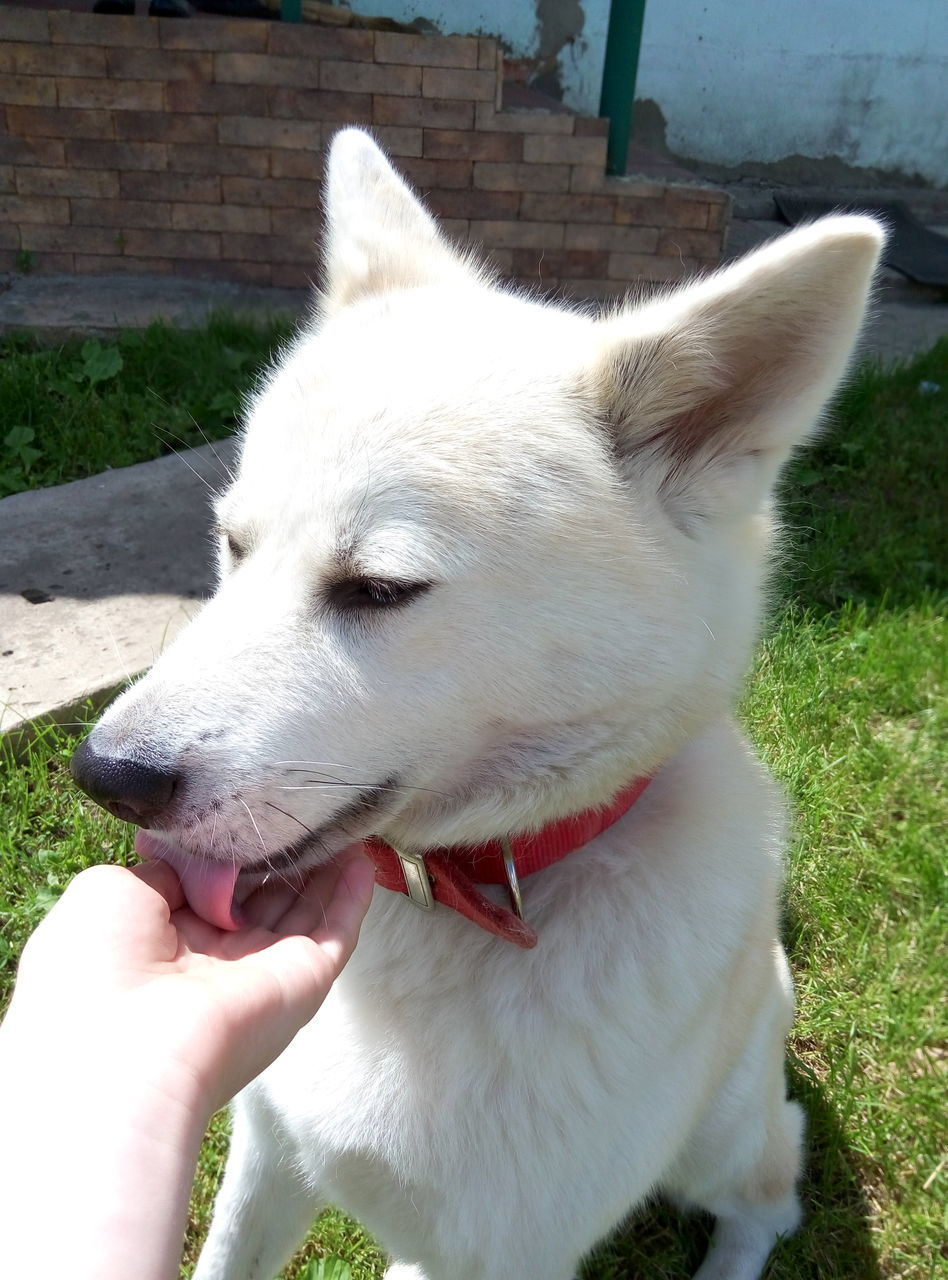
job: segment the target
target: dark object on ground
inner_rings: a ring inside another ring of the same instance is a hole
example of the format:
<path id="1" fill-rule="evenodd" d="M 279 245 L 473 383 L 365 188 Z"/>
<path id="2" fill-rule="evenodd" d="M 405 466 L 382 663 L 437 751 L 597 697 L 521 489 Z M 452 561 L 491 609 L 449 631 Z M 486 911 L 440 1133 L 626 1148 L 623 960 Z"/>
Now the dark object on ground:
<path id="1" fill-rule="evenodd" d="M 884 256 L 885 264 L 921 284 L 938 287 L 948 287 L 948 239 L 926 228 L 902 202 L 853 201 L 841 203 L 830 200 L 775 194 L 774 199 L 782 218 L 791 226 L 832 212 L 867 213 L 880 217 L 889 227 L 890 233 Z"/>

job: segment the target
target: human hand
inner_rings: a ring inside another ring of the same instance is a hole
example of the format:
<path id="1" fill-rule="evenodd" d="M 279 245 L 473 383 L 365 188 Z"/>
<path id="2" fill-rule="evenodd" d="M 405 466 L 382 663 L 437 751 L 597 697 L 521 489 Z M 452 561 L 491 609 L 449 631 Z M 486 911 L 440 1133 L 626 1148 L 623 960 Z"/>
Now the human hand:
<path id="1" fill-rule="evenodd" d="M 61 1061 L 65 1046 L 73 1075 L 84 1063 L 116 1083 L 131 1074 L 139 1084 L 149 1084 L 208 1115 L 268 1066 L 316 1011 L 353 950 L 375 881 L 372 865 L 357 847 L 309 875 L 301 894 L 282 886 L 261 889 L 242 905 L 248 923 L 235 933 L 219 930 L 188 909 L 177 874 L 160 860 L 132 869 L 100 865 L 78 876 L 26 945 L 4 1031 L 6 1047 L 20 1042 L 36 1063 L 46 1051 Z"/>

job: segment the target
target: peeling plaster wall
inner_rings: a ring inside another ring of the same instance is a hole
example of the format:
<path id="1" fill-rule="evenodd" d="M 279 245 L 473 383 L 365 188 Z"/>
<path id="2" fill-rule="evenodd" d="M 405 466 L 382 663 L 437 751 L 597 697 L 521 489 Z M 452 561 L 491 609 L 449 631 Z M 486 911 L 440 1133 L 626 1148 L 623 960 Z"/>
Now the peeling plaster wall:
<path id="1" fill-rule="evenodd" d="M 406 24 L 422 18 L 443 34 L 480 34 L 498 36 L 511 59 L 527 59 L 536 66 L 535 84 L 583 114 L 598 115 L 610 0 L 432 0 L 350 0 L 350 7 L 358 13 L 389 17 Z"/>
<path id="2" fill-rule="evenodd" d="M 797 0 L 792 5 L 768 0 L 648 0 L 636 95 L 656 102 L 667 122 L 667 146 L 676 154 L 723 166 L 777 162 L 792 156 L 839 160 L 850 166 L 918 176 L 935 185 L 948 185 L 948 0 Z"/>
<path id="3" fill-rule="evenodd" d="M 667 147 L 678 156 L 723 167 L 777 163 L 791 157 L 841 161 L 848 166 L 918 176 L 935 185 L 948 185 L 948 0 L 678 0 L 647 0 L 636 95 L 654 102 L 667 122 Z M 511 58 L 527 59 L 535 69 L 534 83 L 584 114 L 598 114 L 610 0 L 349 0 L 353 9 L 410 22 L 422 18 L 444 33 L 497 35 Z"/>

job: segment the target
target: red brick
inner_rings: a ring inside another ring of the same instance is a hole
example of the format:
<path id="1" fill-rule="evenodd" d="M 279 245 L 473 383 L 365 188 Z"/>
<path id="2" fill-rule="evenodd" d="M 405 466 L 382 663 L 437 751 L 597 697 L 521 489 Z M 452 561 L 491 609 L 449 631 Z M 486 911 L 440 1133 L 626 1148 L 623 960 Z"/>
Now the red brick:
<path id="1" fill-rule="evenodd" d="M 119 112 L 115 118 L 115 133 L 118 138 L 137 141 L 156 142 L 213 143 L 217 141 L 217 120 L 211 115 L 204 116 L 188 114 L 137 112 Z M 169 89 L 182 86 L 169 86 Z"/>
<path id="2" fill-rule="evenodd" d="M 15 183 L 15 171 L 13 165 L 0 165 L 0 193 L 11 194 L 15 193 L 16 188 Z"/>
<path id="3" fill-rule="evenodd" d="M 4 41 L 27 41 L 46 42 L 49 38 L 49 14 L 45 11 L 33 11 L 21 8 L 12 8 L 4 7 L 0 12 L 0 37 Z"/>
<path id="4" fill-rule="evenodd" d="M 217 145 L 175 143 L 169 146 L 169 167 L 172 171 L 182 173 L 233 175 L 254 178 L 268 176 L 270 164 L 270 153 L 265 149 L 256 149 L 245 147 L 229 147 Z"/>
<path id="5" fill-rule="evenodd" d="M 299 120 L 316 120 L 347 124 L 359 122 L 372 123 L 372 96 L 367 93 L 351 93 L 319 90 L 273 89 L 270 91 L 269 112 L 272 117 Z"/>
<path id="6" fill-rule="evenodd" d="M 709 205 L 708 224 L 708 230 L 718 230 L 723 232 L 727 227 L 730 221 L 731 204 L 729 199 Z"/>
<path id="7" fill-rule="evenodd" d="M 468 70 L 459 70 L 425 67 L 422 70 L 422 96 L 428 98 L 445 98 L 489 102 L 493 102 L 495 96 L 496 76 L 492 71 Z"/>
<path id="8" fill-rule="evenodd" d="M 421 93 L 422 71 L 420 67 L 327 61 L 320 64 L 320 87 L 324 89 L 398 96 L 413 96 Z M 447 97 L 457 97 L 457 94 L 446 94 Z"/>
<path id="9" fill-rule="evenodd" d="M 55 107 L 57 101 L 55 80 L 42 78 L 34 75 L 6 75 L 0 76 L 0 103 L 4 103 L 30 107 Z"/>
<path id="10" fill-rule="evenodd" d="M 575 116 L 566 112 L 528 111 L 499 111 L 492 103 L 478 102 L 476 108 L 475 125 L 478 130 L 508 131 L 538 135 L 543 134 L 572 135 Z"/>
<path id="11" fill-rule="evenodd" d="M 163 108 L 163 86 L 159 83 L 145 83 L 134 80 L 121 80 L 78 78 L 61 78 L 57 81 L 59 106 L 67 108 L 109 108 L 115 110 L 136 110 L 157 111 Z"/>
<path id="12" fill-rule="evenodd" d="M 588 137 L 607 138 L 609 130 L 609 120 L 605 118 L 578 116 L 575 121 L 574 135 L 578 137 Z"/>
<path id="13" fill-rule="evenodd" d="M 269 263 L 245 262 L 223 259 L 219 261 L 198 259 L 187 263 L 186 273 L 189 278 L 193 277 L 237 282 L 246 284 L 269 285 L 272 280 L 272 269 Z M 226 248 L 226 236 L 222 242 L 222 253 Z"/>
<path id="14" fill-rule="evenodd" d="M 352 61 L 373 61 L 376 33 L 368 30 L 333 30 L 329 27 L 272 23 L 269 32 L 269 49 L 272 54 L 304 55 L 314 60 L 341 59 Z"/>
<path id="15" fill-rule="evenodd" d="M 606 139 L 591 137 L 555 137 L 544 134 L 528 134 L 524 139 L 524 160 L 528 162 L 543 163 L 561 163 L 577 165 L 606 165 Z"/>
<path id="16" fill-rule="evenodd" d="M 105 224 L 99 223 L 94 226 L 38 226 L 30 229 L 28 235 L 30 247 L 37 251 L 48 252 L 85 252 L 99 254 L 119 254 L 122 248 L 115 229 L 105 229 Z M 28 238 L 24 232 L 24 241 Z"/>
<path id="17" fill-rule="evenodd" d="M 26 196 L 52 196 L 114 198 L 119 196 L 119 181 L 117 172 L 104 172 L 86 169 L 25 167 L 18 174 L 17 185 L 18 194 Z"/>
<path id="18" fill-rule="evenodd" d="M 487 190 L 559 193 L 568 191 L 570 170 L 568 165 L 549 165 L 518 163 L 475 163 L 472 181 L 475 187 Z"/>
<path id="19" fill-rule="evenodd" d="M 19 249 L 21 245 L 20 229 L 16 224 L 6 223 L 0 224 L 0 247 L 7 249 Z"/>
<path id="20" fill-rule="evenodd" d="M 522 139 L 519 135 L 507 133 L 476 132 L 472 130 L 440 130 L 426 129 L 424 137 L 424 156 L 435 159 L 450 159 L 461 158 L 489 162 L 514 162 L 520 160 L 522 153 Z"/>
<path id="21" fill-rule="evenodd" d="M 466 219 L 446 219 L 439 220 L 439 227 L 443 235 L 447 237 L 450 241 L 460 246 L 467 246 L 470 236 L 470 222 Z"/>
<path id="22" fill-rule="evenodd" d="M 665 226 L 666 218 L 664 199 L 652 197 L 630 197 L 629 199 L 617 199 L 614 220 L 617 225 L 626 225 L 660 227 Z"/>
<path id="23" fill-rule="evenodd" d="M 13 273 L 19 270 L 21 262 L 20 250 L 16 247 L 0 248 L 0 272 L 7 273 Z"/>
<path id="24" fill-rule="evenodd" d="M 109 49 L 107 54 L 109 75 L 114 78 L 169 81 L 210 81 L 213 73 L 213 61 L 210 53 L 130 49 Z"/>
<path id="25" fill-rule="evenodd" d="M 632 281 L 643 275 L 649 280 L 677 280 L 686 276 L 693 267 L 684 260 L 675 258 L 617 252 L 609 255 L 609 277 L 616 280 Z"/>
<path id="26" fill-rule="evenodd" d="M 629 226 L 603 225 L 588 223 L 567 223 L 564 234 L 564 245 L 565 249 L 619 251 L 631 253 L 654 253 L 657 249 L 660 232 L 658 228 Z M 606 274 L 603 272 L 588 273 L 594 275 Z"/>
<path id="27" fill-rule="evenodd" d="M 520 195 L 516 192 L 459 190 L 449 191 L 432 190 L 427 195 L 427 203 L 436 215 L 447 218 L 474 218 L 492 220 L 505 220 L 516 219 L 519 211 Z"/>
<path id="28" fill-rule="evenodd" d="M 420 158 L 422 154 L 422 141 L 423 135 L 421 129 L 402 126 L 372 126 L 371 133 L 387 153 L 395 157 L 403 157 Z"/>
<path id="29" fill-rule="evenodd" d="M 554 223 L 498 220 L 471 220 L 470 236 L 490 247 L 515 249 L 520 248 L 557 249 L 563 245 L 563 225 Z"/>
<path id="30" fill-rule="evenodd" d="M 413 185 L 427 189 L 436 189 L 440 188 L 454 190 L 467 188 L 471 186 L 472 165 L 465 161 L 458 161 L 415 159 L 405 159 L 398 167 Z"/>
<path id="31" fill-rule="evenodd" d="M 69 139 L 66 144 L 66 162 L 75 169 L 160 170 L 168 169 L 168 149 L 165 143 L 136 143 L 81 139 Z"/>
<path id="32" fill-rule="evenodd" d="M 29 43 L 0 45 L 0 50 L 10 62 L 8 69 L 21 74 L 36 75 L 49 78 L 59 75 L 68 76 L 100 76 L 106 74 L 105 51 L 91 46 L 83 47 Z"/>
<path id="33" fill-rule="evenodd" d="M 491 38 L 479 38 L 478 69 L 495 71 L 498 66 L 498 60 L 500 53 L 498 42 Z"/>
<path id="34" fill-rule="evenodd" d="M 432 127 L 446 129 L 469 130 L 473 128 L 475 103 L 471 102 L 423 99 L 418 97 L 391 97 L 383 95 L 374 95 L 372 121 L 379 125 L 398 125 Z"/>
<path id="35" fill-rule="evenodd" d="M 223 177 L 222 182 L 222 195 L 225 202 L 234 206 L 268 207 L 276 209 L 315 209 L 318 198 L 318 188 L 311 181 L 271 178 Z"/>
<path id="36" fill-rule="evenodd" d="M 221 199 L 221 179 L 218 175 L 179 174 L 168 172 L 141 172 L 137 173 L 121 173 L 120 178 L 121 195 L 130 199 L 147 200 L 218 203 Z"/>
<path id="37" fill-rule="evenodd" d="M 218 122 L 218 137 L 222 143 L 236 146 L 296 148 L 318 150 L 322 141 L 321 126 L 318 122 L 299 123 L 292 121 L 247 117 L 223 117 Z"/>
<path id="38" fill-rule="evenodd" d="M 214 55 L 214 80 L 220 84 L 272 85 L 280 87 L 318 88 L 320 81 L 320 64 L 317 60 L 300 57 L 275 57 L 268 54 L 244 53 L 222 53 Z"/>
<path id="39" fill-rule="evenodd" d="M 375 38 L 375 60 L 380 63 L 394 63 L 429 67 L 478 69 L 478 43 L 476 38 L 462 37 L 439 37 L 378 31 Z"/>
<path id="40" fill-rule="evenodd" d="M 16 165 L 30 165 L 61 166 L 65 164 L 65 143 L 59 138 L 24 138 L 5 136 L 0 136 L 0 161 Z"/>
<path id="41" fill-rule="evenodd" d="M 69 252 L 61 253 L 44 253 L 36 257 L 31 270 L 41 275 L 48 274 L 52 275 L 71 274 L 75 271 L 75 259 L 73 254 Z M 25 251 L 32 253 L 32 248 Z M 19 267 L 19 255 L 17 265 Z"/>
<path id="42" fill-rule="evenodd" d="M 571 168 L 570 184 L 569 189 L 574 192 L 591 193 L 602 193 L 605 185 L 605 176 L 602 166 L 596 165 L 578 165 Z"/>
<path id="43" fill-rule="evenodd" d="M 269 209 L 235 204 L 225 205 L 178 203 L 171 206 L 171 224 L 173 228 L 189 231 L 269 233 L 271 229 L 271 215 Z"/>
<path id="44" fill-rule="evenodd" d="M 242 261 L 281 263 L 316 263 L 315 219 L 312 228 L 294 230 L 294 235 L 261 235 L 239 234 L 227 235 L 226 242 L 227 258 Z"/>
<path id="45" fill-rule="evenodd" d="M 168 258 L 124 258 L 117 249 L 117 256 L 106 256 L 102 254 L 75 254 L 75 269 L 77 273 L 93 275 L 111 274 L 122 275 L 174 275 L 175 262 Z"/>
<path id="46" fill-rule="evenodd" d="M 485 250 L 482 246 L 478 246 L 477 259 L 489 269 L 502 276 L 507 276 L 511 274 L 514 250 L 505 249 Z"/>
<path id="47" fill-rule="evenodd" d="M 306 266 L 294 264 L 274 264 L 271 268 L 271 282 L 274 287 L 294 289 L 308 289 L 314 286 L 315 264 L 310 264 Z"/>
<path id="48" fill-rule="evenodd" d="M 595 252 L 575 250 L 546 251 L 539 260 L 535 249 L 515 249 L 513 253 L 512 274 L 519 277 L 526 277 L 534 273 L 542 280 L 551 278 L 565 279 L 605 277 L 608 269 L 608 253 L 604 251 Z"/>
<path id="49" fill-rule="evenodd" d="M 218 233 L 200 232 L 189 232 L 186 236 L 177 231 L 151 230 L 132 230 L 123 233 L 123 249 L 126 256 L 133 257 L 160 257 L 193 259 L 197 258 L 218 259 L 220 255 L 220 237 Z"/>
<path id="50" fill-rule="evenodd" d="M 158 26 L 154 21 L 144 16 L 131 17 L 110 15 L 82 14 L 71 12 L 54 12 L 49 15 L 53 43 L 81 45 L 157 48 L 159 44 Z"/>
<path id="51" fill-rule="evenodd" d="M 709 205 L 705 202 L 697 202 L 690 200 L 681 200 L 675 190 L 669 190 L 665 196 L 665 224 L 670 227 L 683 228 L 702 231 L 707 228 Z"/>
<path id="52" fill-rule="evenodd" d="M 585 222 L 612 224 L 615 210 L 615 201 L 613 197 L 590 194 L 549 194 L 528 192 L 524 195 L 522 205 L 522 216 L 534 220 Z"/>
<path id="53" fill-rule="evenodd" d="M 273 178 L 288 178 L 304 180 L 313 184 L 314 192 L 318 190 L 317 184 L 321 182 L 323 174 L 323 156 L 321 152 L 311 151 L 273 150 L 270 154 L 270 173 Z"/>
<path id="54" fill-rule="evenodd" d="M 604 193 L 616 196 L 619 200 L 631 198 L 663 198 L 668 188 L 667 184 L 657 181 L 648 180 L 640 176 L 630 177 L 619 177 L 605 174 L 603 181 Z"/>
<path id="55" fill-rule="evenodd" d="M 193 15 L 186 23 L 178 19 L 159 19 L 158 24 L 161 47 L 167 49 L 218 52 L 230 51 L 263 52 L 267 49 L 269 21 L 236 20 L 207 20 Z"/>
<path id="56" fill-rule="evenodd" d="M 165 106 L 168 111 L 220 115 L 267 115 L 269 111 L 270 90 L 266 86 L 209 84 L 180 81 L 167 84 L 165 91 Z"/>
<path id="57" fill-rule="evenodd" d="M 672 229 L 664 232 L 659 236 L 658 252 L 663 255 L 672 256 L 679 256 L 708 259 L 717 257 L 721 247 L 721 237 L 717 231 Z"/>
<path id="58" fill-rule="evenodd" d="M 72 221 L 75 227 L 102 228 L 114 228 L 121 231 L 127 228 L 171 228 L 170 201 L 123 199 L 113 200 L 75 200 L 71 201 Z M 100 251 L 93 248 L 90 252 Z"/>
<path id="59" fill-rule="evenodd" d="M 42 198 L 13 195 L 0 196 L 0 222 L 43 223 L 54 225 L 67 225 L 69 221 L 69 201 L 64 198 L 46 197 Z"/>
<path id="60" fill-rule="evenodd" d="M 8 128 L 12 133 L 27 137 L 46 137 L 61 138 L 70 137 L 111 138 L 113 134 L 113 123 L 111 113 L 106 111 L 67 110 L 58 108 L 8 106 L 6 110 Z"/>

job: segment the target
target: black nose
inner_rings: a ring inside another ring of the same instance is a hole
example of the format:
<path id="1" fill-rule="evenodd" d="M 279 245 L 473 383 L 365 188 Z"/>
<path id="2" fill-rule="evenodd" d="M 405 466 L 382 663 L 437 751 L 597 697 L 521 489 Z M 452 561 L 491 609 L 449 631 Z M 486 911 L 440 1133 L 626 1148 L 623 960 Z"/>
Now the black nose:
<path id="1" fill-rule="evenodd" d="M 177 780 L 175 775 L 131 759 L 101 755 L 91 745 L 91 738 L 87 738 L 73 754 L 70 765 L 71 774 L 78 786 L 100 805 L 122 820 L 146 827 L 165 809 L 171 799 Z"/>

